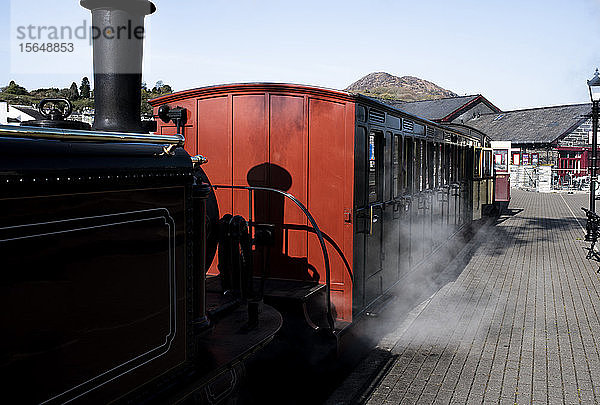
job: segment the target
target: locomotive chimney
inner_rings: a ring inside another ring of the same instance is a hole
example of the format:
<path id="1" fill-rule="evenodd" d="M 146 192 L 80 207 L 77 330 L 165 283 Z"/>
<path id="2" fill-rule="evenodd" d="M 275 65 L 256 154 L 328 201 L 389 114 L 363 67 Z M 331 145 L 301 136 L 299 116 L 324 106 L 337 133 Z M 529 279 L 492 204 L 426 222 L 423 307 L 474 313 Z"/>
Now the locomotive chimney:
<path id="1" fill-rule="evenodd" d="M 93 41 L 94 87 L 95 118 L 93 129 L 100 131 L 125 132 L 144 132 L 141 120 L 141 96 L 143 45 L 145 35 L 144 22 L 145 16 L 153 13 L 156 9 L 155 5 L 147 0 L 81 0 L 80 5 L 92 11 L 92 26 L 91 33 Z"/>

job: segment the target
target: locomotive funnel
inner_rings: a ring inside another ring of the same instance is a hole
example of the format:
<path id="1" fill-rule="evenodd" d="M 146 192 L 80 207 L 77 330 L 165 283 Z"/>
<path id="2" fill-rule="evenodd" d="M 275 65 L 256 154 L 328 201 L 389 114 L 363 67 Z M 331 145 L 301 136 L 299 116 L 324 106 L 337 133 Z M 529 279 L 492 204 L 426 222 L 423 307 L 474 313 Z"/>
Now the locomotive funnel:
<path id="1" fill-rule="evenodd" d="M 144 132 L 141 120 L 141 96 L 143 45 L 145 35 L 144 22 L 145 16 L 153 13 L 156 9 L 155 5 L 147 0 L 81 0 L 80 5 L 92 11 L 92 26 L 91 33 L 93 42 L 94 86 L 95 118 L 93 129 L 100 131 L 123 132 Z"/>

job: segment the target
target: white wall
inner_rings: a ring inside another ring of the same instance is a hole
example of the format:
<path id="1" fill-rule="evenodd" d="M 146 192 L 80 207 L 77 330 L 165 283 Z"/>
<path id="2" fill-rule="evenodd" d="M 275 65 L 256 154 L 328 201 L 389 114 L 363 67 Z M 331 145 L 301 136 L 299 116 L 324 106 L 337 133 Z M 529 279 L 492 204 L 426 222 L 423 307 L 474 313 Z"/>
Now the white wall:
<path id="1" fill-rule="evenodd" d="M 19 125 L 20 122 L 35 120 L 35 118 L 19 110 L 13 106 L 9 105 L 5 102 L 0 102 L 0 124 L 4 125 L 8 124 L 9 125 Z M 19 122 L 8 122 L 9 117 L 12 121 L 16 120 Z"/>
<path id="2" fill-rule="evenodd" d="M 6 125 L 8 120 L 8 108 L 9 110 L 8 103 L 6 102 L 0 102 L 0 124 L 2 125 Z"/>

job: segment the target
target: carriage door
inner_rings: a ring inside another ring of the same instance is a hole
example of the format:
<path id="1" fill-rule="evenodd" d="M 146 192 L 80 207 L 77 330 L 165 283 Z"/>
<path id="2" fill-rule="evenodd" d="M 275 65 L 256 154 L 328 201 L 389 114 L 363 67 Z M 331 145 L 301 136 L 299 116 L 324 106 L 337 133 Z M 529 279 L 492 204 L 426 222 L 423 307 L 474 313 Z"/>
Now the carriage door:
<path id="1" fill-rule="evenodd" d="M 385 138 L 383 132 L 376 130 L 371 130 L 367 139 L 367 194 L 367 216 L 367 232 L 365 246 L 365 271 L 366 303 L 367 305 L 382 293 L 382 275 L 383 263 L 382 250 L 384 218 L 383 206 L 384 198 L 384 150 Z"/>
<path id="2" fill-rule="evenodd" d="M 384 212 L 382 250 L 383 266 L 383 276 L 382 283 L 384 292 L 398 280 L 399 243 L 399 228 L 401 212 L 401 205 L 398 199 L 400 192 L 401 136 L 387 131 L 385 135 L 384 156 L 384 201 L 385 203 Z"/>
<path id="3" fill-rule="evenodd" d="M 400 138 L 402 143 L 401 148 L 401 174 L 400 191 L 399 196 L 401 196 L 400 217 L 399 227 L 400 237 L 399 278 L 409 273 L 411 263 L 410 259 L 411 251 L 411 217 L 412 203 L 414 152 L 414 146 L 413 139 L 409 137 Z"/>
<path id="4" fill-rule="evenodd" d="M 425 194 L 423 193 L 426 176 L 424 171 L 425 167 L 424 161 L 425 157 L 423 151 L 423 140 L 415 139 L 414 159 L 413 186 L 414 197 L 412 206 L 411 225 L 411 260 L 412 266 L 421 262 L 424 256 L 424 238 L 426 202 Z"/>

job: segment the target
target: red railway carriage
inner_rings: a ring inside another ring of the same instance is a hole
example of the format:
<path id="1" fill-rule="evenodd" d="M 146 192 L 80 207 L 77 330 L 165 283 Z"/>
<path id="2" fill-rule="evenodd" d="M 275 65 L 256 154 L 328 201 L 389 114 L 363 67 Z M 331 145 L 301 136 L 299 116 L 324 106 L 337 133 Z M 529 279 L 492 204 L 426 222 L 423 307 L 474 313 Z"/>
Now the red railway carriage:
<path id="1" fill-rule="evenodd" d="M 187 122 L 185 126 L 185 148 L 192 155 L 201 154 L 210 160 L 203 168 L 213 185 L 267 187 L 290 193 L 303 203 L 314 217 L 325 237 L 331 265 L 331 300 L 338 320 L 351 321 L 412 269 L 425 260 L 456 231 L 472 221 L 489 201 L 473 198 L 475 185 L 488 181 L 476 156 L 484 141 L 465 132 L 443 127 L 407 114 L 369 98 L 333 90 L 291 84 L 235 84 L 203 88 L 175 93 L 151 101 L 157 113 L 160 106 L 179 107 L 187 110 Z M 271 223 L 277 229 L 269 257 L 269 276 L 273 278 L 324 283 L 326 279 L 321 248 L 313 229 L 300 209 L 280 196 L 217 187 L 216 194 L 221 215 L 228 213 L 248 218 L 251 224 Z M 158 134 L 175 134 L 179 130 L 175 126 L 159 121 Z M 217 266 L 214 262 L 209 273 L 218 274 Z"/>
<path id="2" fill-rule="evenodd" d="M 353 229 L 351 215 L 353 209 L 354 167 L 355 99 L 346 93 L 309 87 L 289 85 L 251 85 L 213 87 L 188 91 L 167 96 L 153 101 L 155 107 L 166 103 L 186 108 L 189 113 L 186 129 L 186 150 L 191 154 L 201 153 L 210 160 L 203 168 L 213 185 L 265 186 L 284 190 L 298 198 L 310 211 L 329 241 L 336 245 L 329 245 L 331 268 L 331 296 L 339 318 L 351 320 L 352 286 Z M 324 281 L 323 256 L 316 236 L 307 230 L 309 225 L 305 216 L 294 204 L 277 196 L 268 196 L 261 204 L 260 195 L 256 195 L 254 212 L 249 213 L 249 193 L 244 190 L 218 189 L 216 193 L 221 213 L 239 214 L 257 223 L 266 222 L 285 226 L 282 232 L 276 232 L 275 243 L 270 259 L 270 277 L 277 278 Z M 176 127 L 160 124 L 159 133 L 176 133 Z M 209 272 L 214 274 L 218 271 L 215 262 Z"/>

